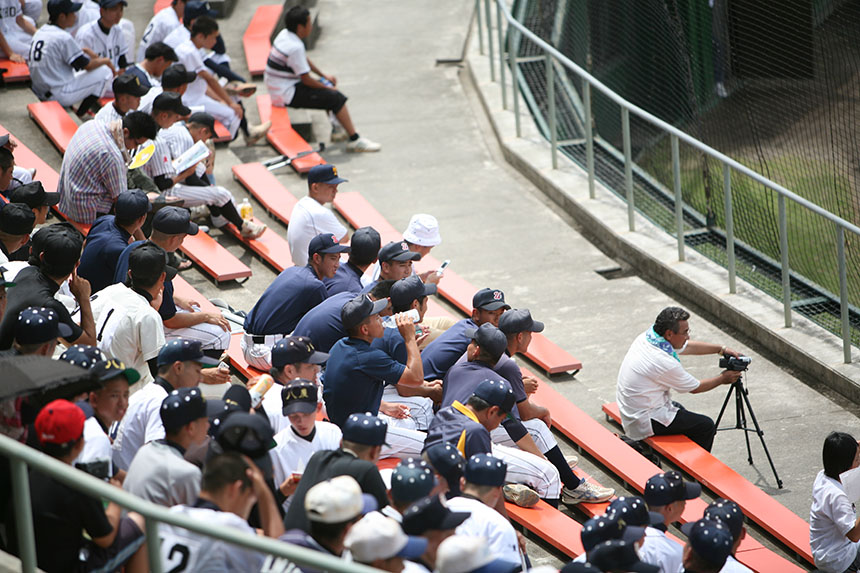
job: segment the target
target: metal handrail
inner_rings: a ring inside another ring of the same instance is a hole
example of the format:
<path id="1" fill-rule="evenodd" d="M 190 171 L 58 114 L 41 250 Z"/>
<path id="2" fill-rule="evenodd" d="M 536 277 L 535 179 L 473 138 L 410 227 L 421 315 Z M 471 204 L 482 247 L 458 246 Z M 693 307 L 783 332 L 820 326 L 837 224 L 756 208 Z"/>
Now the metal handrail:
<path id="1" fill-rule="evenodd" d="M 163 522 L 267 554 L 282 558 L 323 571 L 338 573 L 380 573 L 376 569 L 354 562 L 345 561 L 337 557 L 266 537 L 252 535 L 232 528 L 219 526 L 183 515 L 171 512 L 167 508 L 147 501 L 85 473 L 6 436 L 0 435 L 0 454 L 9 458 L 11 463 L 14 501 L 22 569 L 25 573 L 36 571 L 35 546 L 27 468 L 31 467 L 46 474 L 87 495 L 108 499 L 127 509 L 142 514 L 146 519 L 147 548 L 150 559 L 150 570 L 154 573 L 162 572 L 157 523 Z"/>
<path id="2" fill-rule="evenodd" d="M 527 38 L 543 51 L 547 68 L 548 93 L 554 96 L 554 73 L 552 69 L 555 60 L 581 78 L 585 108 L 586 148 L 586 165 L 589 187 L 589 197 L 594 198 L 594 133 L 590 115 L 592 86 L 621 107 L 624 146 L 625 194 L 628 204 L 628 226 L 630 231 L 635 231 L 632 176 L 633 163 L 630 152 L 629 117 L 630 112 L 669 134 L 672 145 L 673 179 L 676 202 L 676 219 L 679 261 L 684 261 L 684 228 L 679 206 L 681 199 L 678 140 L 722 163 L 726 209 L 725 220 L 728 258 L 729 292 L 735 293 L 735 242 L 733 232 L 731 193 L 731 172 L 735 170 L 779 194 L 779 214 L 780 247 L 785 327 L 791 327 L 791 298 L 785 199 L 787 198 L 836 225 L 836 241 L 840 288 L 841 331 L 843 342 L 843 358 L 845 363 L 851 363 L 851 348 L 845 244 L 845 230 L 860 236 L 860 227 L 832 213 L 722 153 L 625 99 L 522 24 L 510 13 L 505 0 L 495 0 L 497 11 L 496 32 L 500 49 L 507 44 L 507 55 L 499 53 L 499 62 L 506 62 L 511 69 L 516 132 L 517 137 L 521 137 L 518 98 L 519 59 L 514 48 L 520 44 L 517 35 Z M 556 154 L 558 142 L 556 133 L 555 98 L 551 97 L 548 106 L 550 132 L 549 136 L 553 169 L 557 168 Z M 493 28 L 490 12 L 491 0 L 484 0 L 486 16 L 484 22 L 490 47 L 493 43 Z M 503 107 L 507 109 L 506 85 L 502 79 L 501 84 Z M 507 23 L 508 41 L 503 43 L 502 16 Z M 481 33 L 479 0 L 476 0 L 477 21 Z M 493 64 L 492 49 L 489 55 L 491 68 Z M 496 81 L 494 72 L 490 81 Z"/>

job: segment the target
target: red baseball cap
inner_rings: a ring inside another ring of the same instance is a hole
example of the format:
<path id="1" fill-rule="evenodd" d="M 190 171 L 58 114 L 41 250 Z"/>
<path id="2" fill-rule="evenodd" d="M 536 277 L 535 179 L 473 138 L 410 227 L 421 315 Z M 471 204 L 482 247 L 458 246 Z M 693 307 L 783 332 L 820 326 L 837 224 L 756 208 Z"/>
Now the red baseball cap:
<path id="1" fill-rule="evenodd" d="M 40 443 L 64 444 L 76 441 L 82 436 L 85 420 L 84 412 L 76 405 L 66 400 L 58 399 L 47 404 L 38 414 L 35 421 L 35 427 Z"/>

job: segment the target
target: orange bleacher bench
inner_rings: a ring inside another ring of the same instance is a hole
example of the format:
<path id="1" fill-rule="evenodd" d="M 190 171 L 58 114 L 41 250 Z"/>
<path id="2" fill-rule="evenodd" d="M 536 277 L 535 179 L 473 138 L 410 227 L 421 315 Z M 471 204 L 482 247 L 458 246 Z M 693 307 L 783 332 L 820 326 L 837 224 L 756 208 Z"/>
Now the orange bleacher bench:
<path id="1" fill-rule="evenodd" d="M 247 245 L 264 260 L 279 272 L 293 265 L 287 241 L 271 228 L 267 228 L 261 236 L 256 239 L 247 239 L 242 237 L 240 231 L 231 223 L 229 223 L 222 228 Z"/>
<path id="2" fill-rule="evenodd" d="M 220 310 L 200 293 L 182 277 L 177 275 L 172 281 L 174 289 L 174 294 L 193 301 L 197 302 L 201 311 L 206 312 L 214 312 L 220 314 Z"/>
<path id="3" fill-rule="evenodd" d="M 156 0 L 156 1 L 153 7 L 153 13 L 155 14 L 163 9 L 168 7 L 172 5 L 172 0 Z"/>
<path id="4" fill-rule="evenodd" d="M 26 106 L 30 116 L 39 126 L 61 153 L 65 153 L 72 138 L 79 126 L 58 101 L 45 101 L 43 102 L 31 103 Z"/>
<path id="5" fill-rule="evenodd" d="M 7 59 L 0 59 L 0 69 L 6 70 L 2 74 L 4 82 L 11 83 L 28 81 L 30 78 L 29 69 L 26 63 L 17 63 Z"/>
<path id="6" fill-rule="evenodd" d="M 212 140 L 217 143 L 222 143 L 229 142 L 233 139 L 229 131 L 220 121 L 216 120 L 215 123 L 215 133 Z"/>
<path id="7" fill-rule="evenodd" d="M 263 75 L 271 46 L 270 39 L 282 12 L 282 4 L 258 6 L 243 36 L 242 41 L 249 73 L 253 76 Z"/>
<path id="8" fill-rule="evenodd" d="M 279 182 L 277 178 L 260 163 L 256 162 L 245 164 L 237 165 L 232 168 L 234 176 L 264 207 L 267 211 L 285 224 L 289 224 L 289 218 L 293 208 L 297 201 L 295 197 Z"/>
<path id="9" fill-rule="evenodd" d="M 17 144 L 14 154 L 16 164 L 22 167 L 31 168 L 36 168 L 36 175 L 35 179 L 41 181 L 46 191 L 54 193 L 57 189 L 59 177 L 58 173 L 41 158 L 33 152 L 17 138 L 10 133 L 10 139 Z M 1 124 L 0 126 L 0 135 L 9 133 Z"/>
<path id="10" fill-rule="evenodd" d="M 271 145 L 280 153 L 289 157 L 294 157 L 300 153 L 312 150 L 311 146 L 294 130 L 290 123 L 288 112 L 286 108 L 272 106 L 269 94 L 261 94 L 256 97 L 261 122 L 272 121 L 272 127 L 267 134 L 267 138 Z M 307 173 L 313 166 L 325 163 L 324 159 L 317 153 L 312 153 L 305 156 L 298 158 L 291 163 L 292 167 L 299 173 Z"/>

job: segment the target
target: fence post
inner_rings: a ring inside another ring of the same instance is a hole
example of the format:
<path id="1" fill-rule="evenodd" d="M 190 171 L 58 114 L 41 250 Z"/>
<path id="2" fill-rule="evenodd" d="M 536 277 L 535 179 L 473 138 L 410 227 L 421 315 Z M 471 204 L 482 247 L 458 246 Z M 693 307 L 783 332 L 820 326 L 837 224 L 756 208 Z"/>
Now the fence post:
<path id="1" fill-rule="evenodd" d="M 496 5 L 497 23 L 497 31 L 499 55 L 499 66 L 502 101 L 502 107 L 505 111 L 508 109 L 506 88 L 505 57 L 502 22 L 502 10 L 501 6 L 497 1 Z"/>
<path id="2" fill-rule="evenodd" d="M 557 138 L 556 112 L 555 89 L 554 72 L 552 56 L 548 51 L 545 58 L 548 106 L 548 121 L 550 133 L 552 168 L 557 170 Z"/>
<path id="3" fill-rule="evenodd" d="M 624 165 L 625 179 L 625 186 L 627 202 L 628 218 L 628 225 L 630 232 L 635 231 L 635 206 L 633 189 L 631 141 L 629 111 L 627 107 L 622 106 L 621 113 L 623 140 Z"/>
<path id="4" fill-rule="evenodd" d="M 487 40 L 490 70 L 490 80 L 495 82 L 495 72 L 494 51 L 492 33 L 492 22 L 491 15 L 490 0 L 485 0 L 485 20 L 487 32 Z"/>
<path id="5" fill-rule="evenodd" d="M 508 25 L 508 57 L 511 68 L 513 100 L 513 108 L 515 119 L 515 130 L 517 138 L 521 137 L 521 123 L 519 109 L 518 62 L 517 61 L 516 44 L 514 38 L 518 31 L 515 27 Z"/>
<path id="6" fill-rule="evenodd" d="M 586 163 L 588 179 L 589 198 L 595 199 L 595 177 L 594 154 L 594 143 L 592 113 L 591 86 L 587 78 L 583 77 L 583 92 L 585 132 L 586 136 Z"/>
<path id="7" fill-rule="evenodd" d="M 844 362 L 847 364 L 852 362 L 851 336 L 850 332 L 848 290 L 845 250 L 845 233 L 844 229 L 841 225 L 837 225 L 837 243 L 838 265 L 840 288 L 840 307 L 843 347 Z"/>
<path id="8" fill-rule="evenodd" d="M 18 543 L 23 573 L 31 573 L 36 571 L 37 564 L 33 521 L 32 517 L 30 492 L 27 467 L 26 463 L 19 459 L 10 456 L 11 474 L 13 489 L 15 516 L 17 524 L 17 531 Z"/>
<path id="9" fill-rule="evenodd" d="M 784 323 L 786 327 L 792 327 L 791 304 L 790 270 L 787 229 L 787 218 L 785 198 L 782 194 L 778 194 L 778 216 L 781 262 L 781 272 L 783 295 L 784 317 Z"/>
<path id="10" fill-rule="evenodd" d="M 145 518 L 145 529 L 148 558 L 149 558 L 149 568 L 151 573 L 162 573 L 161 551 L 160 544 L 160 540 L 158 528 L 158 521 L 152 518 Z"/>
<path id="11" fill-rule="evenodd" d="M 683 207 L 683 201 L 681 183 L 679 140 L 677 135 L 672 134 L 670 139 L 671 145 L 674 196 L 675 198 L 675 216 L 678 250 L 678 260 L 682 262 L 685 261 L 685 243 L 684 230 Z"/>
<path id="12" fill-rule="evenodd" d="M 478 50 L 483 57 L 484 54 L 484 27 L 481 23 L 481 0 L 475 0 L 475 20 L 478 24 Z"/>
<path id="13" fill-rule="evenodd" d="M 736 293 L 736 268 L 732 208 L 731 185 L 731 170 L 730 165 L 723 163 L 724 185 L 724 200 L 725 218 L 726 248 L 728 259 L 729 287 L 729 293 Z"/>

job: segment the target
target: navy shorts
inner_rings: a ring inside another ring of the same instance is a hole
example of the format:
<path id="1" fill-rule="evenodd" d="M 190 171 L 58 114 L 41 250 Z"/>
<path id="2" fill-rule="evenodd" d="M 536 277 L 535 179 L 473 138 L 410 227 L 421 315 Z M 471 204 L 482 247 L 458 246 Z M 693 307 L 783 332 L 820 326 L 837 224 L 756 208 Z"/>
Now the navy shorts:
<path id="1" fill-rule="evenodd" d="M 312 88 L 300 83 L 295 86 L 294 96 L 288 107 L 300 108 L 321 109 L 331 111 L 335 113 L 339 112 L 346 102 L 348 98 L 339 91 L 326 88 Z"/>

